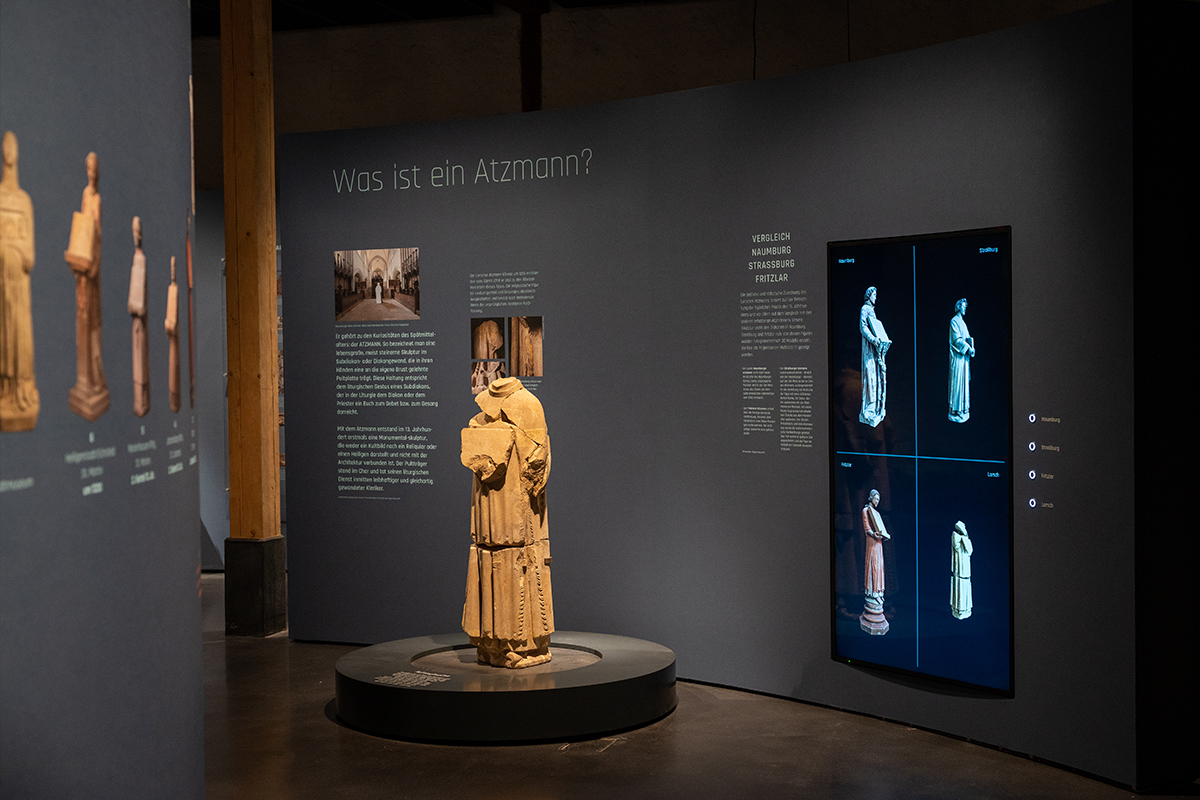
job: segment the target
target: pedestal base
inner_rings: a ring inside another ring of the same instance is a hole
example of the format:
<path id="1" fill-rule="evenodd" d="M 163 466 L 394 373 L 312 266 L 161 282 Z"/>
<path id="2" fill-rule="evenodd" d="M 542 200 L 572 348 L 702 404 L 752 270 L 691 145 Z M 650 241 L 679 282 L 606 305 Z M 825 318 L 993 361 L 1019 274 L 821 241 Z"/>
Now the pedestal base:
<path id="1" fill-rule="evenodd" d="M 40 407 L 36 404 L 19 411 L 13 403 L 0 402 L 0 432 L 16 432 L 32 430 L 36 425 Z"/>
<path id="2" fill-rule="evenodd" d="M 106 386 L 99 389 L 89 388 L 82 388 L 78 384 L 69 391 L 69 406 L 71 410 L 89 422 L 93 422 L 110 409 L 110 395 Z"/>
<path id="3" fill-rule="evenodd" d="M 884 614 L 881 600 L 868 596 L 866 599 L 863 614 L 859 617 L 861 629 L 872 635 L 883 635 L 887 633 L 890 626 Z"/>
<path id="4" fill-rule="evenodd" d="M 267 636 L 285 630 L 287 626 L 287 601 L 285 559 L 285 540 L 282 535 L 264 539 L 238 538 L 229 537 L 225 541 L 225 591 L 226 635 Z"/>
<path id="5" fill-rule="evenodd" d="M 551 661 L 517 671 L 477 664 L 475 648 L 464 634 L 449 634 L 394 641 L 357 650 L 341 658 L 336 664 L 336 709 L 338 717 L 351 726 L 379 735 L 428 741 L 501 742 L 562 739 L 596 735 L 646 724 L 667 714 L 676 707 L 675 654 L 666 647 L 641 640 L 601 634 L 556 631 L 551 638 Z"/>

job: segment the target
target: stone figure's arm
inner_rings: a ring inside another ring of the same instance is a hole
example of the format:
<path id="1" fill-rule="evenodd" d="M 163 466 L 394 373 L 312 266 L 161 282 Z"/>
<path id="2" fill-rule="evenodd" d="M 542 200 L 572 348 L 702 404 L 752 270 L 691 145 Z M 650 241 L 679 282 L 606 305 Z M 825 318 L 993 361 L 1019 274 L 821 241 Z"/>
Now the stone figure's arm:
<path id="1" fill-rule="evenodd" d="M 862 514 L 863 527 L 866 535 L 876 539 L 881 539 L 881 537 L 873 528 L 871 521 L 869 507 L 864 507 Z"/>
<path id="2" fill-rule="evenodd" d="M 487 454 L 473 454 L 469 456 L 464 453 L 462 457 L 462 463 L 474 472 L 479 477 L 480 481 L 486 483 L 498 480 L 504 476 L 506 469 L 506 463 L 496 464 Z"/>
<path id="3" fill-rule="evenodd" d="M 546 485 L 550 469 L 550 451 L 548 435 L 542 428 L 537 430 L 520 432 L 525 441 L 518 443 L 522 457 L 522 470 L 521 479 L 522 485 L 530 496 L 534 496 L 543 491 Z"/>
<path id="4" fill-rule="evenodd" d="M 860 334 L 873 346 L 878 346 L 878 340 L 874 334 L 869 321 L 872 312 L 865 305 L 860 314 Z"/>
<path id="5" fill-rule="evenodd" d="M 973 552 L 973 547 L 971 541 L 966 535 L 962 537 L 963 550 L 967 556 L 971 556 Z"/>
<path id="6" fill-rule="evenodd" d="M 961 336 L 956 327 L 951 325 L 951 335 L 950 346 L 959 355 L 967 354 L 971 347 L 966 338 Z"/>

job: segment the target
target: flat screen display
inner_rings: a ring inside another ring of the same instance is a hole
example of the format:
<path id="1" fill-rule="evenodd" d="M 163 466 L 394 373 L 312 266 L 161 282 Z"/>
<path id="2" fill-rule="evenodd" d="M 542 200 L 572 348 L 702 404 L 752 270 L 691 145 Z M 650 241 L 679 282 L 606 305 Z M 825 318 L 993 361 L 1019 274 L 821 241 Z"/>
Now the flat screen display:
<path id="1" fill-rule="evenodd" d="M 903 671 L 1010 694 L 1013 690 L 1012 623 L 1011 229 L 999 228 L 828 244 L 831 461 L 832 646 L 834 659 Z"/>

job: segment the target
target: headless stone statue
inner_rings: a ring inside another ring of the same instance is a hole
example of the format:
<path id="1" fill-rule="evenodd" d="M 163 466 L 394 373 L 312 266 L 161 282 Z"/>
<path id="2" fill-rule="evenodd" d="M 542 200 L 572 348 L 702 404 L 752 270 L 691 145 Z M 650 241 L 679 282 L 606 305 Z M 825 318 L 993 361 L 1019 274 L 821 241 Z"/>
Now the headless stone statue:
<path id="1" fill-rule="evenodd" d="M 135 249 L 131 268 L 128 310 L 132 318 L 133 409 L 136 416 L 144 416 L 150 410 L 149 341 L 147 322 L 148 289 L 146 278 L 146 261 L 142 246 L 143 241 L 140 218 L 135 216 L 131 222 Z"/>
<path id="2" fill-rule="evenodd" d="M 462 431 L 461 462 L 473 471 L 471 531 L 472 536 L 462 626 L 477 651 L 477 662 L 499 667 L 522 668 L 550 661 L 549 643 L 554 627 L 545 489 L 550 466 L 550 449 L 544 414 L 540 402 L 515 378 L 501 378 L 475 397 L 481 410 Z"/>
<path id="3" fill-rule="evenodd" d="M 16 136 L 10 131 L 3 135 L 3 171 L 0 175 L 0 431 L 27 431 L 35 427 L 40 409 L 40 401 L 35 381 L 31 307 L 30 273 L 35 261 L 34 218 L 30 196 L 20 188 L 17 169 L 18 145 Z"/>
<path id="4" fill-rule="evenodd" d="M 97 155 L 93 152 L 88 154 L 86 161 L 88 184 L 82 192 L 81 210 L 73 215 L 69 246 L 64 255 L 76 279 L 76 320 L 77 380 L 69 395 L 69 407 L 87 421 L 95 421 L 110 408 L 110 397 L 103 369 L 101 348 L 102 340 L 100 277 L 101 255 L 101 196 L 98 190 L 99 173 Z"/>
<path id="5" fill-rule="evenodd" d="M 177 412 L 181 409 L 180 360 L 180 350 L 178 324 L 178 295 L 179 291 L 176 279 L 176 258 L 171 256 L 171 280 L 168 290 L 165 328 L 169 341 L 169 401 L 172 412 Z"/>

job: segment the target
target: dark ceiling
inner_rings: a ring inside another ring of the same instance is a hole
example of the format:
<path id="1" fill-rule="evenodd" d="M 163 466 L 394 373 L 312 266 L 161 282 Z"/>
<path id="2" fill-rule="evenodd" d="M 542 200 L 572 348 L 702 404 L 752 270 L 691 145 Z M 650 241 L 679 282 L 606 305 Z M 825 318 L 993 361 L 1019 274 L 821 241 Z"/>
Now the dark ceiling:
<path id="1" fill-rule="evenodd" d="M 546 11 L 549 0 L 401 0 L 272 0 L 272 26 L 274 31 L 282 31 L 402 22 L 493 14 L 495 5 L 503 5 L 518 11 Z M 220 0 L 191 0 L 191 23 L 193 36 L 218 36 L 220 31 Z M 570 8 L 593 6 L 645 4 L 648 0 L 556 0 L 557 5 Z"/>

